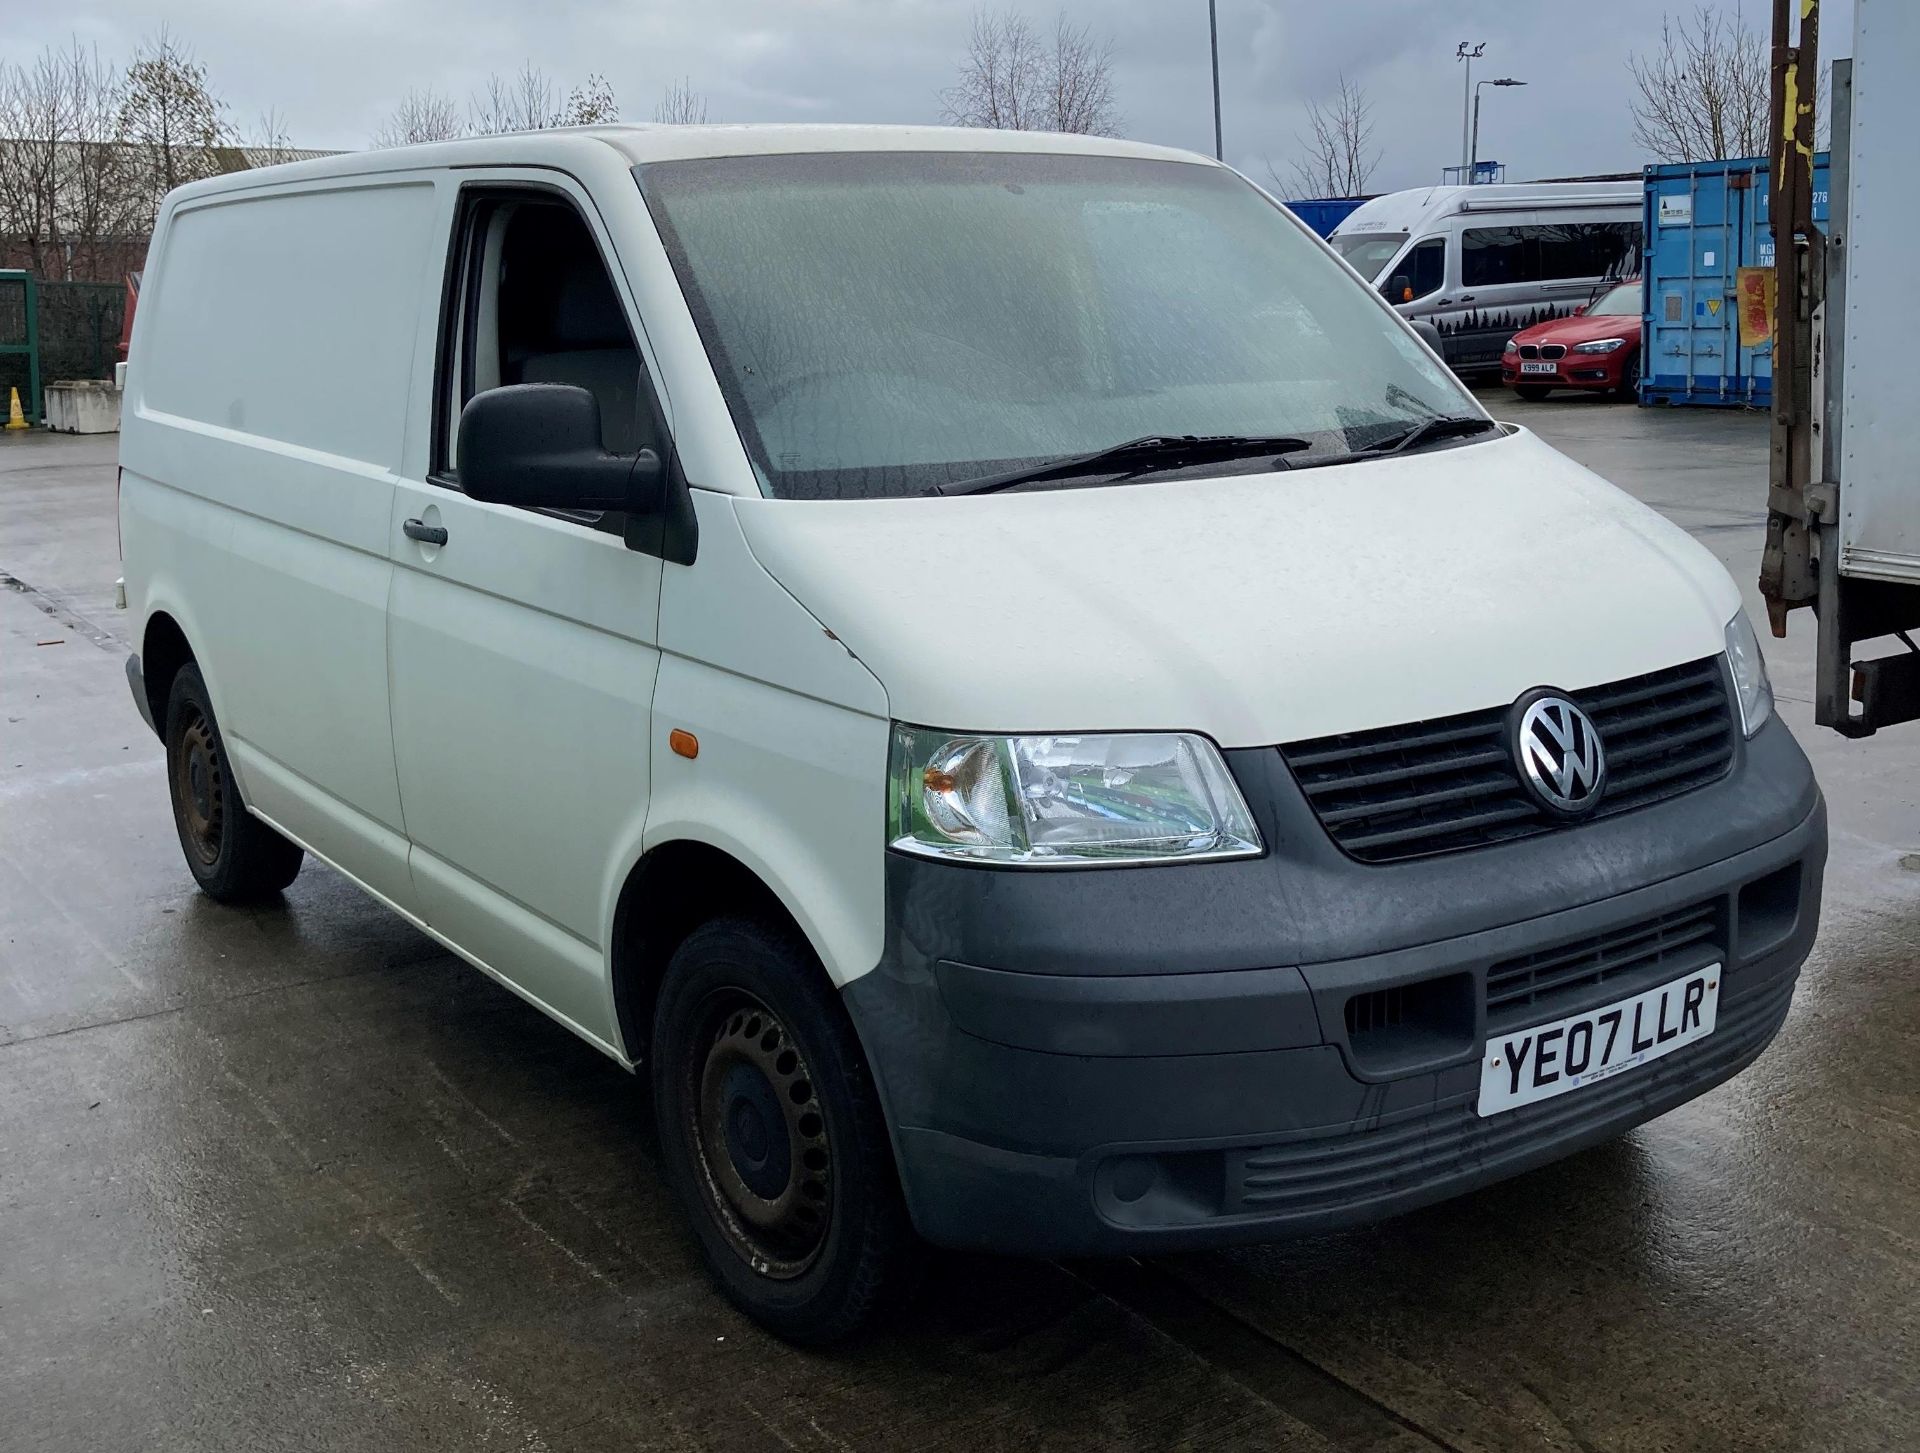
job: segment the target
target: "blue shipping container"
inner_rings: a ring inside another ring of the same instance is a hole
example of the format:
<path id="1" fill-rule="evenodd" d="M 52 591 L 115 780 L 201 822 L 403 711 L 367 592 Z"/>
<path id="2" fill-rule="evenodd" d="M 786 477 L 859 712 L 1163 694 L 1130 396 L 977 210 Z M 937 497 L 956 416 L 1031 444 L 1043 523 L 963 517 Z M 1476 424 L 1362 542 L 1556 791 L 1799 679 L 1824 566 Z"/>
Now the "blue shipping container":
<path id="1" fill-rule="evenodd" d="M 1771 347 L 1740 347 L 1736 271 L 1747 266 L 1772 266 L 1774 254 L 1769 217 L 1769 163 L 1766 157 L 1650 166 L 1645 175 L 1643 276 L 1645 304 L 1640 403 L 1769 407 L 1771 400 Z M 1815 155 L 1813 213 L 1816 223 L 1825 225 L 1828 213 L 1828 153 Z"/>
<path id="2" fill-rule="evenodd" d="M 1350 198 L 1329 198 L 1286 201 L 1282 203 L 1317 234 L 1323 238 L 1329 236 L 1336 226 L 1368 199 L 1364 197 Z"/>

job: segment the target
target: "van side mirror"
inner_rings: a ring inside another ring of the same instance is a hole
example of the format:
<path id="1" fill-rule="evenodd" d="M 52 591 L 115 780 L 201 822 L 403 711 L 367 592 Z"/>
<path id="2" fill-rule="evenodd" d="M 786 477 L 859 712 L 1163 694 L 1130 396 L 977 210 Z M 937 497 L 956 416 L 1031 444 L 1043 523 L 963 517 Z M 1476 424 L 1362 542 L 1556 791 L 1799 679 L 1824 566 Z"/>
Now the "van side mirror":
<path id="1" fill-rule="evenodd" d="M 459 423 L 457 457 L 460 487 L 469 497 L 486 502 L 534 508 L 647 512 L 658 508 L 665 473 L 658 455 L 646 448 L 627 456 L 609 454 L 603 447 L 598 402 L 590 391 L 573 385 L 538 383 L 503 386 L 476 394 L 464 407 Z"/>
<path id="2" fill-rule="evenodd" d="M 1414 296 L 1409 276 L 1397 273 L 1390 281 L 1386 294 L 1390 302 L 1399 303 L 1413 300 Z"/>

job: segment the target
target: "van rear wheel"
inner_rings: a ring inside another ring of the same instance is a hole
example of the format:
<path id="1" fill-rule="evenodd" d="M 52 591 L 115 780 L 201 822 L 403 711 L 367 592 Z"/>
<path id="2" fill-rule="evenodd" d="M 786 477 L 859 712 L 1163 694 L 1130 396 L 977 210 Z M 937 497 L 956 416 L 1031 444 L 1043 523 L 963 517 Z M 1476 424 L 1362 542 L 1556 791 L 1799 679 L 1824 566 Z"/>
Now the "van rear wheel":
<path id="1" fill-rule="evenodd" d="M 304 851 L 249 813 L 241 799 L 201 672 L 191 662 L 176 672 L 167 697 L 164 737 L 172 808 L 183 853 L 199 888 L 220 902 L 254 903 L 276 895 L 293 881 L 303 863 Z"/>
<path id="2" fill-rule="evenodd" d="M 673 956 L 656 1010 L 652 1037 L 654 1105 L 666 1176 L 690 1219 L 706 1263 L 728 1298 L 769 1330 L 798 1344 L 821 1345 L 849 1336 L 885 1306 L 905 1300 L 917 1279 L 921 1250 L 905 1209 L 878 1095 L 851 1024 L 808 950 L 789 933 L 749 919 L 728 919 L 707 923 L 689 936 Z"/>

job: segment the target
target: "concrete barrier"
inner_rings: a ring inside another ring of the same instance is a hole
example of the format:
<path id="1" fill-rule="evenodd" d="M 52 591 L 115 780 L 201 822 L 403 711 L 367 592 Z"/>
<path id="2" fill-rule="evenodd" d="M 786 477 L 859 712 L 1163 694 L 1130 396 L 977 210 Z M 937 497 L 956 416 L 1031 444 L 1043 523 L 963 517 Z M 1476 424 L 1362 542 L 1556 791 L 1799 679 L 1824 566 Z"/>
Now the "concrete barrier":
<path id="1" fill-rule="evenodd" d="M 80 434 L 118 432 L 121 392 L 113 383 L 102 380 L 57 381 L 45 388 L 44 422 L 50 430 Z"/>

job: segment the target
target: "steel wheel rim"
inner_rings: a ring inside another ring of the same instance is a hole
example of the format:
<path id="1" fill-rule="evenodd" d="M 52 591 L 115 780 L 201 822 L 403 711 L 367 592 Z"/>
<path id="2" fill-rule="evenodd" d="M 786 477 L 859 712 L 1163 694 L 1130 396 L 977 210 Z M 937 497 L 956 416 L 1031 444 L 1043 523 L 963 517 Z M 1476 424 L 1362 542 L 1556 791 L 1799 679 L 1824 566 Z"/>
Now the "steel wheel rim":
<path id="1" fill-rule="evenodd" d="M 183 841 L 202 866 L 211 867 L 218 861 L 225 808 L 226 775 L 217 739 L 205 714 L 195 711 L 183 729 L 174 763 L 174 803 Z"/>
<path id="2" fill-rule="evenodd" d="M 732 1249 L 760 1274 L 785 1281 L 800 1276 L 816 1262 L 825 1244 L 833 1206 L 832 1156 L 824 1113 L 801 1050 L 780 1020 L 760 999 L 740 989 L 711 995 L 702 1008 L 686 1067 L 687 1129 L 706 1206 Z"/>

